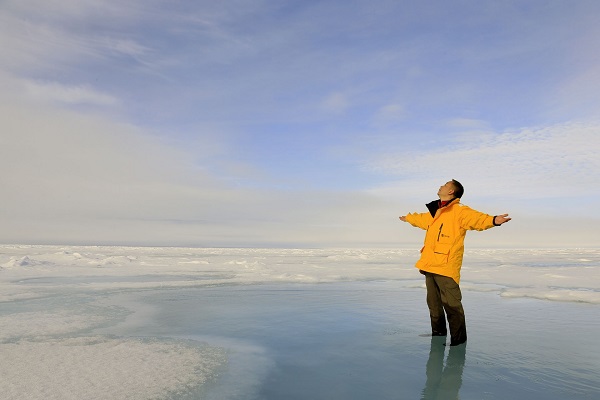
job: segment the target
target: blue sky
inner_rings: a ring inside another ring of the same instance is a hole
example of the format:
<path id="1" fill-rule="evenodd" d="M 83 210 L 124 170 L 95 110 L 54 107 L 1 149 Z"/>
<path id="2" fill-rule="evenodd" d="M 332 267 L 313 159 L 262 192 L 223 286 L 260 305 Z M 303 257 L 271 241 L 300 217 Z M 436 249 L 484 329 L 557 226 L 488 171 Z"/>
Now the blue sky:
<path id="1" fill-rule="evenodd" d="M 413 246 L 422 240 L 422 233 L 399 222 L 397 217 L 411 211 L 425 211 L 423 204 L 435 198 L 438 186 L 455 177 L 467 187 L 462 202 L 489 214 L 510 213 L 515 219 L 500 229 L 472 235 L 473 246 L 598 246 L 600 118 L 599 2 L 593 1 L 339 1 L 184 1 L 6 0 L 0 6 L 0 119 L 2 140 L 0 152 L 1 241 L 7 243 L 63 243 L 219 246 Z"/>

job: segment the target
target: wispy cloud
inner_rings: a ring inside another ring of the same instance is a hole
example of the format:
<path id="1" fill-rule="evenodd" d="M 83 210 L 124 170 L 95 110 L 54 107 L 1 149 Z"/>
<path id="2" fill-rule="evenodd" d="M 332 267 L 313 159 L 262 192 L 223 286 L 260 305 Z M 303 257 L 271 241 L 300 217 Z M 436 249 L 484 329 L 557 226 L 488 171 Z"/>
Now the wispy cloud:
<path id="1" fill-rule="evenodd" d="M 373 239 L 372 232 L 390 231 L 394 221 L 380 206 L 386 202 L 369 195 L 357 192 L 340 197 L 338 193 L 326 191 L 286 191 L 240 187 L 219 178 L 205 168 L 197 152 L 172 145 L 133 126 L 113 121 L 107 117 L 82 114 L 50 104 L 35 102 L 25 97 L 13 105 L 6 95 L 0 95 L 0 119 L 3 125 L 3 134 L 0 140 L 0 194 L 3 206 L 0 210 L 3 226 L 0 241 L 10 241 L 42 243 L 115 243 L 171 245 L 333 245 L 359 243 Z M 381 221 L 389 226 L 382 230 Z"/>
<path id="2" fill-rule="evenodd" d="M 322 107 L 325 111 L 335 113 L 341 113 L 345 112 L 350 104 L 349 100 L 347 96 L 343 94 L 338 92 L 339 93 L 333 93 L 329 95 L 324 99 L 322 103 Z"/>
<path id="3" fill-rule="evenodd" d="M 392 124 L 396 124 L 406 118 L 407 114 L 406 108 L 401 104 L 395 103 L 391 103 L 393 104 L 388 104 L 380 108 L 376 113 L 374 119 L 374 124 L 377 126 L 388 126 Z"/>
<path id="4" fill-rule="evenodd" d="M 545 199 L 559 197 L 591 196 L 596 194 L 600 183 L 600 159 L 597 155 L 600 151 L 600 124 L 588 123 L 572 123 L 560 125 L 511 131 L 491 135 L 471 136 L 469 141 L 459 134 L 460 139 L 444 147 L 427 150 L 417 150 L 405 149 L 383 155 L 370 163 L 369 168 L 402 181 L 402 186 L 392 185 L 376 189 L 385 193 L 398 195 L 408 186 L 422 188 L 421 182 L 426 182 L 430 185 L 441 177 L 453 178 L 475 184 L 481 197 L 511 196 L 521 198 Z"/>
<path id="5" fill-rule="evenodd" d="M 3 49 L 3 55 L 0 59 L 0 65 L 18 75 L 29 76 L 59 71 L 64 72 L 77 71 L 78 76 L 82 75 L 78 68 L 84 66 L 96 68 L 103 64 L 108 68 L 113 68 L 109 64 L 124 56 L 145 66 L 151 65 L 154 60 L 158 64 L 165 61 L 152 47 L 139 41 L 134 27 L 141 20 L 152 21 L 150 9 L 135 1 L 124 3 L 116 1 L 87 1 L 59 1 L 55 2 L 33 1 L 22 2 L 8 1 L 0 12 L 0 43 Z M 143 42 L 150 43 L 149 39 L 143 38 Z"/>
<path id="6" fill-rule="evenodd" d="M 23 85 L 27 94 L 34 99 L 39 101 L 48 102 L 65 103 L 71 105 L 86 104 L 104 106 L 113 106 L 118 104 L 119 100 L 111 95 L 98 91 L 85 85 L 75 86 L 69 86 L 54 82 L 46 82 L 24 81 Z"/>

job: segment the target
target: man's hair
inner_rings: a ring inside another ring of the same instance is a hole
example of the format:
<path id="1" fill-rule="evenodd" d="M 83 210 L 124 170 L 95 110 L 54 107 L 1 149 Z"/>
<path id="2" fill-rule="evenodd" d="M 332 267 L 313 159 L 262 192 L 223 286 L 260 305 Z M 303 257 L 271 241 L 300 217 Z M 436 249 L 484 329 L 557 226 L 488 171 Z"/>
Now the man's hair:
<path id="1" fill-rule="evenodd" d="M 461 198 L 464 193 L 464 188 L 462 184 L 456 180 L 452 179 L 452 182 L 454 186 L 454 194 L 456 198 Z"/>

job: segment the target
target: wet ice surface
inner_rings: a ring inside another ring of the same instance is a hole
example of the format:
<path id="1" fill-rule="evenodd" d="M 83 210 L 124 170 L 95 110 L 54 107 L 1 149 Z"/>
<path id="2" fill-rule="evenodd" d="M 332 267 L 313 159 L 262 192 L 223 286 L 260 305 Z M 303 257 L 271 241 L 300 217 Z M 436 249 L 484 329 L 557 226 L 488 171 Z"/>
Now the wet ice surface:
<path id="1" fill-rule="evenodd" d="M 0 392 L 7 399 L 127 398 L 134 399 L 419 399 L 509 399 L 596 399 L 600 396 L 598 337 L 600 330 L 599 250 L 479 250 L 466 253 L 462 285 L 469 337 L 468 346 L 448 349 L 439 340 L 420 336 L 429 330 L 423 281 L 412 265 L 417 257 L 415 250 L 355 250 L 192 249 L 0 246 Z"/>

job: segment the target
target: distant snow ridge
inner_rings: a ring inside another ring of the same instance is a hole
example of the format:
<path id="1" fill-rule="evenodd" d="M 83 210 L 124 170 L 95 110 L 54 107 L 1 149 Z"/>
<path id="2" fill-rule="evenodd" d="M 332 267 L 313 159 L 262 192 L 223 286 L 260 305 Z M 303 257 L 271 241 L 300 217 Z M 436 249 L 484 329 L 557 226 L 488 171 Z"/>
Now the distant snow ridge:
<path id="1" fill-rule="evenodd" d="M 30 267 L 42 265 L 48 264 L 47 263 L 32 259 L 28 256 L 24 256 L 22 257 L 11 257 L 10 261 L 9 261 L 1 266 L 4 268 L 26 267 Z"/>
<path id="2" fill-rule="evenodd" d="M 34 297 L 43 291 L 59 291 L 69 287 L 80 290 L 146 290 L 154 288 L 197 287 L 209 285 L 239 284 L 302 283 L 389 280 L 404 285 L 422 285 L 422 277 L 414 267 L 419 255 L 418 249 L 341 249 L 157 248 L 74 246 L 14 246 L 0 245 L 0 301 Z M 600 304 L 600 249 L 474 249 L 466 251 L 462 273 L 463 289 L 498 293 L 505 297 L 532 297 L 545 300 Z"/>

